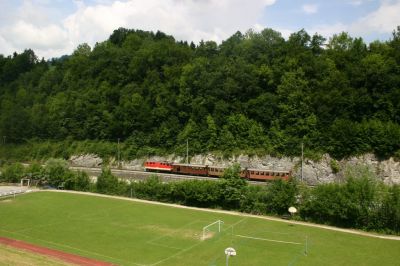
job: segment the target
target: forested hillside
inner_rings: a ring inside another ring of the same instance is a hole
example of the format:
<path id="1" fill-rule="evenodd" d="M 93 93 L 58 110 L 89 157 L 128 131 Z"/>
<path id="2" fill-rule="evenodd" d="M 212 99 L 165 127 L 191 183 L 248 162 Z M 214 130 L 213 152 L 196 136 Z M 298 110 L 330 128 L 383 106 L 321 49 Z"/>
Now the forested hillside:
<path id="1" fill-rule="evenodd" d="M 177 41 L 172 37 L 160 32 L 156 33 L 119 28 L 105 41 L 97 44 L 92 48 L 85 44 L 78 46 L 73 54 L 48 61 L 39 60 L 32 50 L 10 56 L 0 56 L 0 137 L 2 143 L 23 145 L 50 141 L 61 142 L 66 139 L 71 143 L 90 139 L 92 144 L 121 141 L 126 149 L 125 156 L 134 157 L 142 154 L 163 152 L 184 153 L 187 138 L 192 153 L 215 151 L 299 155 L 301 141 L 311 153 L 328 153 L 337 158 L 371 152 L 381 157 L 400 156 L 400 26 L 389 41 L 366 43 L 345 33 L 335 35 L 327 40 L 316 34 L 312 36 L 303 30 L 293 33 L 286 41 L 280 33 L 267 28 L 259 33 L 250 31 L 245 34 L 238 32 L 219 45 L 209 40 L 196 45 Z"/>

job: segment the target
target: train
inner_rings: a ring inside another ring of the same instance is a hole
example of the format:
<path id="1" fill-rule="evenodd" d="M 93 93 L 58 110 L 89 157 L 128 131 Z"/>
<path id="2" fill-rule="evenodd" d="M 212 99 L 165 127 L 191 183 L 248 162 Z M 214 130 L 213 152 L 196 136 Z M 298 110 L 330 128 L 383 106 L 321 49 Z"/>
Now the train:
<path id="1" fill-rule="evenodd" d="M 224 172 L 227 167 L 192 164 L 188 164 L 176 163 L 164 161 L 146 161 L 144 165 L 145 170 L 149 172 L 161 172 L 165 173 L 178 174 L 200 176 L 214 177 L 218 178 L 222 176 Z M 250 168 L 241 168 L 240 173 L 240 177 L 248 180 L 261 181 L 268 181 L 276 179 L 288 180 L 291 176 L 291 171 L 281 171 L 260 169 Z"/>

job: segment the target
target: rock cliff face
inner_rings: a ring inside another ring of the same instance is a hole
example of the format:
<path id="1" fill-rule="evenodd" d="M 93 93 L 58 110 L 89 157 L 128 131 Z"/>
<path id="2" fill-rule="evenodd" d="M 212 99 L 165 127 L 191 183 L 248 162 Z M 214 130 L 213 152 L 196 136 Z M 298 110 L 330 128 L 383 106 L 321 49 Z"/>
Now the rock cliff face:
<path id="1" fill-rule="evenodd" d="M 90 167 L 101 167 L 102 163 L 103 165 L 103 160 L 98 156 L 94 154 L 85 154 L 83 155 L 77 155 L 71 156 L 70 160 L 69 158 L 69 164 L 70 162 L 71 166 Z"/>
<path id="2" fill-rule="evenodd" d="M 372 154 L 365 154 L 365 155 L 346 159 L 339 161 L 332 159 L 329 155 L 325 155 L 318 161 L 313 161 L 306 158 L 303 163 L 303 180 L 310 185 L 333 182 L 342 180 L 344 176 L 344 172 L 350 167 L 359 165 L 367 167 L 380 179 L 388 184 L 400 184 L 400 163 L 392 159 L 380 161 Z M 250 157 L 246 155 L 241 155 L 236 157 L 226 158 L 219 157 L 211 154 L 206 155 L 197 155 L 189 159 L 191 164 L 202 164 L 224 166 L 229 166 L 234 163 L 238 163 L 243 167 L 273 170 L 291 170 L 294 177 L 301 178 L 301 160 L 297 157 L 283 157 L 279 158 L 268 156 L 259 157 L 255 156 Z M 71 157 L 70 162 L 73 166 L 96 167 L 101 166 L 103 162 L 100 158 L 94 155 L 81 155 Z M 143 165 L 146 158 L 129 161 L 125 161 L 121 162 L 121 168 L 131 170 L 143 170 Z M 171 155 L 166 157 L 154 156 L 146 159 L 160 161 L 185 162 L 185 158 L 177 156 Z"/>

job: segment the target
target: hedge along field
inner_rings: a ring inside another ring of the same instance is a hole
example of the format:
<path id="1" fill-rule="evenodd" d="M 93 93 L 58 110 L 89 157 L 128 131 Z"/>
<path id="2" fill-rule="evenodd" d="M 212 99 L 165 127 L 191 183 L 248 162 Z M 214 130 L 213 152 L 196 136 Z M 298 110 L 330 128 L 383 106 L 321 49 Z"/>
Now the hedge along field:
<path id="1" fill-rule="evenodd" d="M 396 265 L 400 251 L 400 241 L 380 239 L 273 221 L 250 217 L 209 212 L 131 201 L 65 193 L 42 192 L 22 195 L 14 199 L 0 200 L 0 235 L 84 256 L 111 262 L 121 265 L 225 265 L 224 249 L 231 246 L 237 250 L 237 256 L 230 259 L 230 265 Z M 201 240 L 202 227 L 219 219 L 224 221 L 221 234 L 216 233 L 209 239 Z"/>

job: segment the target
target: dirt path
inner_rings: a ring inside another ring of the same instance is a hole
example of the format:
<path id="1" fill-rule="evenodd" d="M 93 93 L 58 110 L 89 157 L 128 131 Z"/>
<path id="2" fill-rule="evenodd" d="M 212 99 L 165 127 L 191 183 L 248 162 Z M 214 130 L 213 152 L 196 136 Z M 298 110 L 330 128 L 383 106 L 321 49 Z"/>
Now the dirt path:
<path id="1" fill-rule="evenodd" d="M 63 261 L 77 265 L 86 266 L 111 266 L 115 264 L 113 264 L 92 259 L 80 256 L 67 253 L 60 251 L 47 248 L 31 244 L 23 241 L 0 237 L 0 243 L 14 248 L 26 250 L 34 253 L 43 255 L 56 258 Z"/>
<path id="2" fill-rule="evenodd" d="M 60 190 L 48 190 L 46 191 L 65 193 L 81 194 L 107 198 L 111 198 L 124 200 L 158 205 L 162 205 L 172 207 L 181 208 L 200 211 L 209 212 L 219 213 L 233 215 L 244 217 L 251 217 L 261 219 L 281 222 L 306 226 L 320 228 L 335 231 L 342 232 L 376 238 L 400 241 L 400 236 L 384 235 L 366 232 L 358 230 L 350 229 L 345 229 L 336 227 L 305 222 L 295 221 L 286 220 L 274 217 L 247 214 L 233 211 L 229 211 L 191 207 L 181 205 L 164 203 L 152 201 L 130 198 L 100 194 L 87 192 L 74 191 Z"/>

